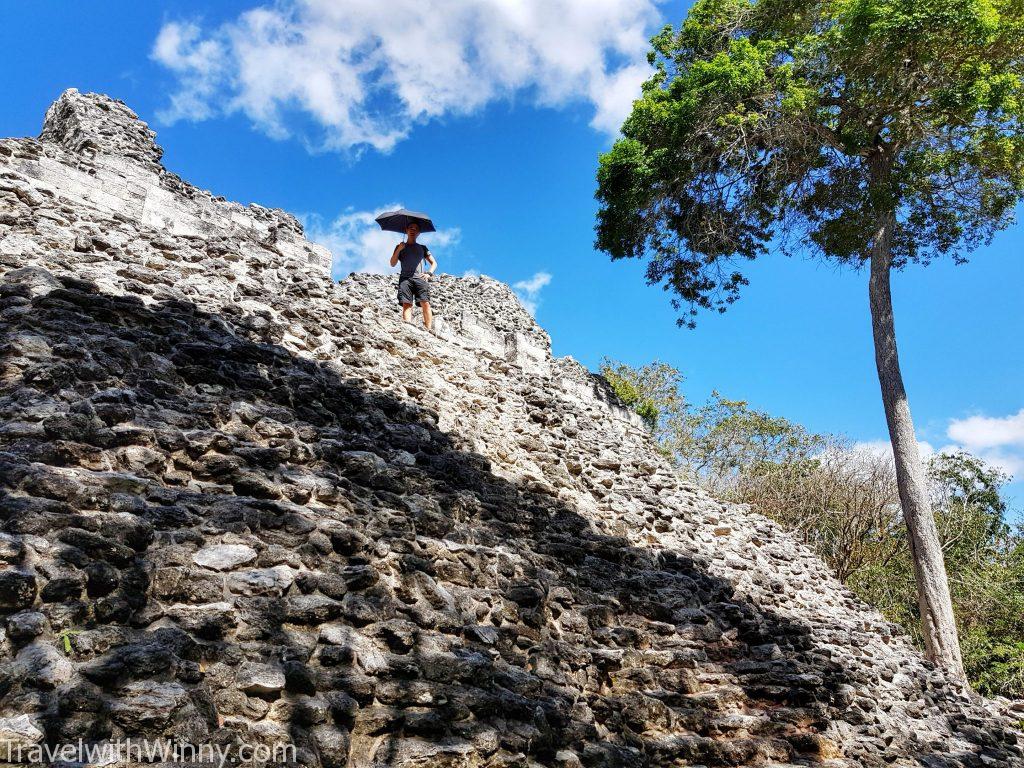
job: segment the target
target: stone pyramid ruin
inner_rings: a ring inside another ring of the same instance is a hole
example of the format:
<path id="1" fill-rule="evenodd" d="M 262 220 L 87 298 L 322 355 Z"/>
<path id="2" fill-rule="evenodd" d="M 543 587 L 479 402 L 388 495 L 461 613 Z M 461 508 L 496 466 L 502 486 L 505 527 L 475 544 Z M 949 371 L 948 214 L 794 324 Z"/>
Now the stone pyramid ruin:
<path id="1" fill-rule="evenodd" d="M 1024 766 L 1018 722 L 946 681 L 894 626 L 853 597 L 804 546 L 759 514 L 717 501 L 677 478 L 638 421 L 578 362 L 552 356 L 548 337 L 503 284 L 486 278 L 441 277 L 437 283 L 438 334 L 398 322 L 392 276 L 354 275 L 336 284 L 326 249 L 305 240 L 299 221 L 282 211 L 233 203 L 196 188 L 164 169 L 154 133 L 121 101 L 70 90 L 48 110 L 40 137 L 0 140 L 0 761 L 28 762 L 27 749 L 145 738 L 229 747 L 289 745 L 286 759 L 254 754 L 255 765 L 432 767 L 860 766 Z M 138 763 L 138 755 L 118 755 L 87 764 Z"/>

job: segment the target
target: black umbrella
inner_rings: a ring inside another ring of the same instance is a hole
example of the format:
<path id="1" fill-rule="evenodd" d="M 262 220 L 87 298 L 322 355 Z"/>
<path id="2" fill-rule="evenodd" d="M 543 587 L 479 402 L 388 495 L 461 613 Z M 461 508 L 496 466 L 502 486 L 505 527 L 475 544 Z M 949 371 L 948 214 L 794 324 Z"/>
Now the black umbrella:
<path id="1" fill-rule="evenodd" d="M 436 232 L 435 227 L 427 214 L 403 209 L 386 212 L 379 215 L 375 219 L 380 226 L 382 230 L 400 233 L 404 234 L 409 223 L 414 222 L 418 224 L 421 232 Z"/>

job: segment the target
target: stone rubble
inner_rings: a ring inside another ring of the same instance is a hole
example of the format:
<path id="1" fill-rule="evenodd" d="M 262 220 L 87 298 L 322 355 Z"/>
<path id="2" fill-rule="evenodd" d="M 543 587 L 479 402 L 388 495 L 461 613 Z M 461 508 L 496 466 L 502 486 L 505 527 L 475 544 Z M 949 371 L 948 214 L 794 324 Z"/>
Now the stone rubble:
<path id="1" fill-rule="evenodd" d="M 575 360 L 552 358 L 549 340 L 504 285 L 484 277 L 436 279 L 437 333 L 398 321 L 394 277 L 358 274 L 333 284 L 326 250 L 304 240 L 299 222 L 284 212 L 227 202 L 191 186 L 162 168 L 153 133 L 125 105 L 104 96 L 67 91 L 48 111 L 40 139 L 0 140 L 0 755 L 10 745 L 171 736 L 200 744 L 291 743 L 299 764 L 314 766 L 824 766 L 1024 766 L 1018 721 L 944 680 L 894 627 L 841 586 L 809 551 L 767 519 L 679 482 L 636 418 Z"/>

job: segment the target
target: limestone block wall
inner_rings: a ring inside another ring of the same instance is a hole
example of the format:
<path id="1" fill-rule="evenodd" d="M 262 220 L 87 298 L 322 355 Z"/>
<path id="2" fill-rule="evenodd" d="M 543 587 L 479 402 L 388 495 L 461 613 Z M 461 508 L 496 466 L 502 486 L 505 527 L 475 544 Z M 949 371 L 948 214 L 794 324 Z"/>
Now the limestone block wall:
<path id="1" fill-rule="evenodd" d="M 461 329 L 465 326 L 467 334 L 473 334 L 474 318 L 482 320 L 495 339 L 515 336 L 523 337 L 520 346 L 535 348 L 540 356 L 550 355 L 551 345 L 550 337 L 535 321 L 508 285 L 484 275 L 461 278 L 441 273 L 434 276 L 430 283 L 432 309 L 450 328 Z M 367 300 L 381 306 L 391 305 L 397 307 L 397 274 L 384 275 L 361 273 L 354 273 L 341 281 L 345 290 L 367 296 Z"/>
<path id="2" fill-rule="evenodd" d="M 643 422 L 637 414 L 622 405 L 603 379 L 592 373 L 570 357 L 553 358 L 549 334 L 540 327 L 508 285 L 484 275 L 463 278 L 437 273 L 431 280 L 431 304 L 434 315 L 434 330 L 437 335 L 472 349 L 479 349 L 506 360 L 529 372 L 550 376 L 561 390 L 581 400 L 602 408 L 610 418 L 627 422 L 639 428 Z M 353 273 L 340 282 L 335 291 L 349 306 L 365 306 L 367 312 L 397 312 L 397 275 Z M 419 322 L 419 310 L 415 309 L 415 323 Z"/>
<path id="3" fill-rule="evenodd" d="M 147 174 L 160 157 L 141 140 L 150 136 L 111 100 L 71 95 L 47 140 L 0 140 L 0 747 L 174 738 L 196 743 L 294 745 L 297 765 L 321 768 L 627 768 L 664 766 L 778 768 L 1024 768 L 1020 719 L 948 682 L 895 627 L 844 588 L 806 546 L 754 511 L 719 501 L 680 479 L 640 425 L 622 416 L 611 394 L 575 360 L 552 358 L 546 335 L 496 280 L 442 277 L 435 286 L 443 327 L 438 334 L 398 321 L 393 276 L 355 276 L 339 284 L 295 255 L 307 247 L 286 215 L 252 206 L 236 210 L 269 230 L 264 240 L 242 225 L 195 234 L 145 224 L 145 204 L 109 211 L 64 180 L 114 167 L 114 151 Z M 237 211 L 164 172 L 153 171 L 175 207 Z M 24 172 L 43 157 L 58 163 L 44 179 Z M 94 110 L 117 118 L 92 129 Z M 271 227 L 298 250 L 277 248 Z"/>
<path id="4" fill-rule="evenodd" d="M 47 111 L 39 143 L 30 140 L 10 141 L 3 151 L 11 159 L 10 166 L 26 178 L 33 180 L 40 190 L 111 215 L 122 215 L 147 227 L 174 235 L 204 237 L 240 235 L 284 256 L 297 259 L 329 275 L 332 257 L 325 247 L 305 241 L 301 224 L 290 214 L 256 205 L 242 206 L 187 184 L 161 166 L 162 149 L 155 143 L 155 135 L 125 104 L 94 94 L 82 94 L 71 88 Z"/>

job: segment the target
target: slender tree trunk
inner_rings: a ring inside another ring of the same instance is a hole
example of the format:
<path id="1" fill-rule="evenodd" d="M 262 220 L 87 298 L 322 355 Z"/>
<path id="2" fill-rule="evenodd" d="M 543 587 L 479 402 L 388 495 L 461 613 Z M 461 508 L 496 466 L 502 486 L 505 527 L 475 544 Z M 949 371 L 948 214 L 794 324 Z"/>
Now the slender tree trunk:
<path id="1" fill-rule="evenodd" d="M 891 299 L 890 278 L 892 259 L 891 242 L 895 221 L 895 212 L 889 209 L 880 216 L 871 251 L 869 293 L 877 371 L 895 462 L 897 483 L 909 541 L 917 586 L 922 628 L 928 657 L 953 679 L 966 683 L 943 555 L 927 492 L 924 469 L 920 457 L 910 410 L 899 364 Z"/>

